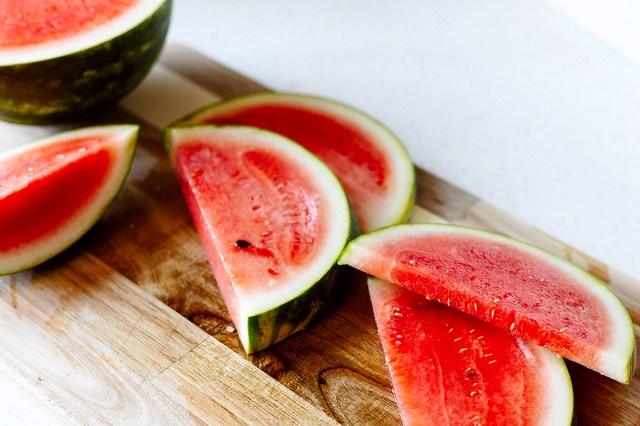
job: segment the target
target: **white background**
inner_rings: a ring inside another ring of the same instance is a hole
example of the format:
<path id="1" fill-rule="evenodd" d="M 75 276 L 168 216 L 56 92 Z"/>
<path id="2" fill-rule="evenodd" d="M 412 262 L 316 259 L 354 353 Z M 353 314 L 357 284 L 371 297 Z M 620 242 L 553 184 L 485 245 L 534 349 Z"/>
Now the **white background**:
<path id="1" fill-rule="evenodd" d="M 348 0 L 299 1 L 275 0 L 176 0 L 169 42 L 186 44 L 274 89 L 304 92 L 333 98 L 355 106 L 379 118 L 404 140 L 415 163 L 627 274 L 640 279 L 640 25 L 640 8 L 635 1 L 508 0 Z M 7 379 L 0 376 L 0 424 L 37 424 L 56 423 L 52 413 L 33 401 Z"/>

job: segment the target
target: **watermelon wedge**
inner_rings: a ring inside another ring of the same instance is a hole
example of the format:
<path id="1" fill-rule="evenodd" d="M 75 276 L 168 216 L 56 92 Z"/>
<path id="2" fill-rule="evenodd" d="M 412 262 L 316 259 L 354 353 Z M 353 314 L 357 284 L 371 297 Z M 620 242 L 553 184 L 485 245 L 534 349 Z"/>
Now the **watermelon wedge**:
<path id="1" fill-rule="evenodd" d="M 379 334 L 395 395 L 404 425 L 570 425 L 573 417 L 573 396 L 570 378 L 563 360 L 544 348 L 523 342 L 503 330 L 442 304 L 428 300 L 418 294 L 381 280 L 370 278 L 368 284 Z"/>
<path id="2" fill-rule="evenodd" d="M 86 115 L 113 103 L 133 89 L 145 76 L 157 58 L 165 41 L 171 14 L 171 0 L 2 0 L 0 8 L 0 119 L 11 121 L 36 124 L 66 120 L 77 120 L 79 114 Z"/>
<path id="3" fill-rule="evenodd" d="M 619 300 L 603 283 L 569 262 L 543 250 L 503 236 L 475 229 L 451 225 L 431 224 L 413 224 L 389 227 L 357 238 L 348 246 L 339 262 L 350 265 L 366 273 L 391 282 L 484 320 L 526 341 L 540 345 L 566 358 L 623 383 L 628 383 L 635 369 L 636 362 L 634 329 L 628 312 Z"/>
<path id="4" fill-rule="evenodd" d="M 16 147 L 0 153 L 0 275 L 16 272 L 36 265 L 54 256 L 75 242 L 94 225 L 117 195 L 126 178 L 133 158 L 138 127 L 133 125 L 110 125 L 85 128 L 62 133 Z"/>
<path id="5" fill-rule="evenodd" d="M 331 171 L 313 155 L 295 143 L 277 134 L 250 127 L 201 125 L 170 128 L 167 134 L 167 142 L 178 179 L 193 221 L 202 241 L 219 288 L 246 352 L 251 353 L 264 349 L 303 329 L 327 310 L 335 298 L 337 280 L 348 268 L 336 266 L 336 261 L 347 242 L 359 232 L 343 189 Z"/>
<path id="6" fill-rule="evenodd" d="M 413 205 L 415 190 L 414 167 L 400 141 L 387 129 L 375 120 L 361 112 L 336 102 L 316 97 L 294 94 L 265 92 L 247 95 L 210 105 L 182 120 L 187 124 L 208 123 L 244 125 L 257 127 L 278 133 L 299 143 L 318 157 L 330 167 L 341 182 L 354 207 L 360 227 L 364 232 L 405 221 Z"/>

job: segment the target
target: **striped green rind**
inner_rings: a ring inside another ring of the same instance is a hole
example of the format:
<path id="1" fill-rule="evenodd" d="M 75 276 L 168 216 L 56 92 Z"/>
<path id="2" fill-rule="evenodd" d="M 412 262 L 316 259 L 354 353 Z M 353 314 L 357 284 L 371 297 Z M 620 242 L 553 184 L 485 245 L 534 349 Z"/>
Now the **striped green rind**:
<path id="1" fill-rule="evenodd" d="M 341 293 L 337 287 L 341 283 L 348 282 L 349 277 L 355 272 L 352 268 L 341 265 L 334 264 L 332 268 L 317 282 L 310 287 L 301 295 L 271 310 L 249 317 L 247 321 L 248 345 L 245 349 L 248 354 L 256 352 L 273 345 L 299 331 L 303 330 L 331 309 L 338 300 Z M 359 228 L 352 209 L 351 212 L 351 224 L 348 242 L 360 234 Z"/>
<path id="2" fill-rule="evenodd" d="M 172 0 L 166 0 L 159 8 L 144 21 L 128 31 L 112 39 L 87 49 L 51 59 L 28 63 L 0 66 L 0 119 L 25 124 L 42 124 L 73 120 L 92 114 L 114 103 L 129 92 L 141 82 L 157 59 L 164 44 L 171 16 Z"/>

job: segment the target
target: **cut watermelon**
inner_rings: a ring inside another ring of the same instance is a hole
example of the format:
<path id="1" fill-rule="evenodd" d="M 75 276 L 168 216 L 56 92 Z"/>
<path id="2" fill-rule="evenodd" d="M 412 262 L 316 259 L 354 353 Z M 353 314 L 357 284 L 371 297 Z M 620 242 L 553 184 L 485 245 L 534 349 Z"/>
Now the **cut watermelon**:
<path id="1" fill-rule="evenodd" d="M 3 0 L 0 14 L 0 119 L 28 123 L 41 123 L 72 119 L 114 102 L 132 89 L 141 81 L 157 58 L 165 40 L 170 18 L 171 0 L 67 0 L 63 1 L 45 0 Z"/>
<path id="2" fill-rule="evenodd" d="M 194 223 L 203 243 L 221 293 L 246 351 L 250 353 L 266 348 L 303 329 L 331 305 L 338 276 L 349 269 L 335 264 L 347 241 L 358 233 L 356 222 L 352 218 L 347 198 L 337 179 L 325 165 L 303 148 L 282 136 L 255 128 L 232 126 L 223 127 L 204 125 L 175 127 L 168 131 L 168 144 L 182 190 Z"/>
<path id="3" fill-rule="evenodd" d="M 17 147 L 0 153 L 0 275 L 14 272 L 34 266 L 54 256 L 76 241 L 94 225 L 118 193 L 128 173 L 133 157 L 138 127 L 133 125 L 111 125 L 85 128 L 62 133 Z"/>
<path id="4" fill-rule="evenodd" d="M 571 425 L 573 408 L 573 395 L 569 374 L 561 358 L 541 347 L 525 343 L 496 327 L 442 304 L 428 300 L 418 294 L 378 279 L 369 279 L 369 290 L 387 366 L 404 425 L 552 425 Z"/>
<path id="5" fill-rule="evenodd" d="M 543 346 L 560 355 L 621 382 L 628 383 L 633 374 L 636 362 L 634 329 L 628 311 L 609 289 L 595 278 L 567 261 L 540 249 L 496 234 L 458 226 L 434 224 L 414 224 L 390 227 L 360 237 L 352 242 L 345 251 L 340 261 L 379 278 L 386 280 L 477 317 L 501 328 L 524 340 Z"/>
<path id="6" fill-rule="evenodd" d="M 379 123 L 363 113 L 341 104 L 321 98 L 293 94 L 273 93 L 259 93 L 240 97 L 209 106 L 184 119 L 185 123 L 210 123 L 254 126 L 281 134 L 301 144 L 327 164 L 338 177 L 353 204 L 362 232 L 402 222 L 407 218 L 414 201 L 414 167 L 400 141 L 388 130 Z"/>

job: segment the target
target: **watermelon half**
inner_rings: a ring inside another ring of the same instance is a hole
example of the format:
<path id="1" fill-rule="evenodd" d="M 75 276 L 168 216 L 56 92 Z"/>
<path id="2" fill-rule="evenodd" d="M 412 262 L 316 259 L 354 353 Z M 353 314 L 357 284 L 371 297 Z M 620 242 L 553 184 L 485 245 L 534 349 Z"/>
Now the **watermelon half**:
<path id="1" fill-rule="evenodd" d="M 329 166 L 340 180 L 354 207 L 360 227 L 364 232 L 405 221 L 413 205 L 415 190 L 414 167 L 401 142 L 387 129 L 375 120 L 361 112 L 336 102 L 316 97 L 294 94 L 266 92 L 242 96 L 208 106 L 183 120 L 188 124 L 205 123 L 228 124 L 253 126 L 278 133 L 299 143 L 318 157 Z"/>
<path id="2" fill-rule="evenodd" d="M 634 372 L 636 362 L 634 329 L 628 312 L 616 296 L 600 281 L 564 259 L 532 246 L 500 235 L 465 227 L 436 224 L 410 224 L 390 227 L 359 237 L 348 246 L 340 261 L 374 276 L 391 282 L 484 320 L 525 340 L 542 346 L 560 355 L 623 383 L 628 383 Z"/>
<path id="3" fill-rule="evenodd" d="M 368 284 L 386 364 L 404 425 L 570 425 L 573 417 L 573 395 L 570 378 L 563 360 L 544 348 L 523 342 L 503 330 L 442 304 L 428 300 L 418 294 L 381 280 L 370 278 Z"/>
<path id="4" fill-rule="evenodd" d="M 138 127 L 133 125 L 109 125 L 85 128 L 62 133 L 16 147 L 0 153 L 0 275 L 16 272 L 36 265 L 54 256 L 75 242 L 94 225 L 117 195 L 127 176 L 134 154 Z"/>
<path id="5" fill-rule="evenodd" d="M 245 350 L 250 353 L 266 348 L 303 329 L 313 320 L 325 312 L 335 298 L 339 276 L 350 269 L 336 266 L 336 262 L 346 243 L 359 232 L 346 197 L 337 179 L 325 165 L 302 147 L 277 134 L 250 127 L 201 125 L 170 128 L 167 135 L 167 142 L 183 193 L 193 221 L 203 243 L 217 283 Z"/>
<path id="6" fill-rule="evenodd" d="M 141 81 L 157 58 L 164 43 L 170 19 L 171 0 L 3 0 L 0 15 L 0 119 L 25 123 L 42 123 L 73 119 L 115 102 L 131 90 Z"/>

